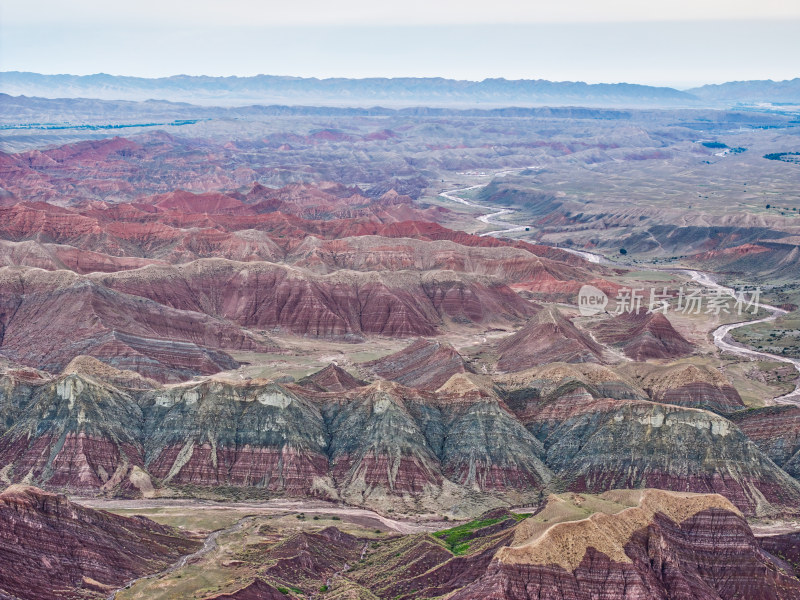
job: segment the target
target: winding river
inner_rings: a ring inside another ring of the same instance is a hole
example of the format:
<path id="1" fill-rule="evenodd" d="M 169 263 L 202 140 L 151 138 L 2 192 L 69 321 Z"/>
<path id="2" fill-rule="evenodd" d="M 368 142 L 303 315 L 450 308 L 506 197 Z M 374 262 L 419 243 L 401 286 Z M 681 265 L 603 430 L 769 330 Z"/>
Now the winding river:
<path id="1" fill-rule="evenodd" d="M 771 314 L 762 319 L 732 323 L 719 326 L 712 333 L 714 343 L 720 351 L 748 358 L 775 361 L 792 365 L 800 376 L 800 359 L 791 358 L 752 349 L 734 341 L 729 333 L 735 329 L 749 325 L 773 321 L 788 311 L 771 305 L 761 304 L 759 306 Z M 510 225 L 506 222 L 496 220 L 500 217 L 514 213 L 515 209 L 506 209 L 496 210 L 492 207 L 479 204 L 461 198 L 457 194 L 485 187 L 487 183 L 441 192 L 440 196 L 450 201 L 473 207 L 491 211 L 475 218 L 482 223 L 502 227 Z M 717 283 L 711 273 L 688 269 L 674 269 L 658 267 L 647 267 L 654 270 L 677 271 L 682 272 L 690 276 L 692 280 L 705 287 L 716 290 L 735 299 L 735 290 Z M 627 267 L 635 266 L 622 263 L 613 263 L 600 254 L 585 251 L 562 248 L 562 249 L 582 257 L 593 264 L 616 264 Z M 770 400 L 774 404 L 800 404 L 800 378 L 798 378 L 793 391 Z M 481 236 L 497 236 L 526 230 L 526 226 L 513 226 L 503 229 L 482 233 Z M 495 177 L 518 172 L 526 168 L 496 172 Z"/>

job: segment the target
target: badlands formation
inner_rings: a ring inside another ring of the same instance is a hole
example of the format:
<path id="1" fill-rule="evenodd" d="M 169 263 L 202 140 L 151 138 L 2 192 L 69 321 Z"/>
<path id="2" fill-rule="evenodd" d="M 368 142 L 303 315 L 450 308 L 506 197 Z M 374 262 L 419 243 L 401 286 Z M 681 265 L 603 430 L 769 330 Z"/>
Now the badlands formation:
<path id="1" fill-rule="evenodd" d="M 127 137 L 32 127 L 6 139 L 0 164 L 0 598 L 47 600 L 54 598 L 334 599 L 683 599 L 799 599 L 800 411 L 791 400 L 797 264 L 794 217 L 754 203 L 739 223 L 722 212 L 707 188 L 661 196 L 665 181 L 710 180 L 698 170 L 713 168 L 733 198 L 733 175 L 716 164 L 736 160 L 752 180 L 736 184 L 735 198 L 750 203 L 748 187 L 761 184 L 752 152 L 715 153 L 696 139 L 747 127 L 743 142 L 766 151 L 793 126 L 782 115 L 752 112 L 539 110 L 485 114 L 414 111 L 378 115 L 259 111 L 252 108 L 158 131 L 138 124 Z M 730 284 L 763 284 L 768 307 L 749 313 L 614 311 L 614 299 L 629 290 L 686 289 L 708 275 L 690 269 L 710 270 Z M 759 361 L 720 352 L 712 332 L 740 320 L 760 320 L 739 332 L 760 343 Z M 577 296 L 587 284 L 612 300 L 604 312 L 582 314 Z M 74 106 L 41 100 L 36 110 L 70 116 Z M 684 204 L 708 200 L 703 216 L 688 218 Z M 769 193 L 785 194 L 795 176 L 783 175 Z M 625 184 L 618 165 L 648 173 Z M 797 166 L 765 158 L 773 171 Z M 621 180 L 638 204 L 613 187 Z M 783 334 L 763 333 L 773 323 Z"/>

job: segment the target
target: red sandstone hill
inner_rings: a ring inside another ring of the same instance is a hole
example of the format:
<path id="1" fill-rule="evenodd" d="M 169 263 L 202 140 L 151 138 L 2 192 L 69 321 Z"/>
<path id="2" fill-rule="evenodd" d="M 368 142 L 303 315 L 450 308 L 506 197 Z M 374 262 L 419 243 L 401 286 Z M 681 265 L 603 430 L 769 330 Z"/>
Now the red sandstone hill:
<path id="1" fill-rule="evenodd" d="M 685 363 L 678 363 L 669 365 L 638 364 L 622 365 L 621 370 L 628 375 L 654 400 L 664 403 L 709 410 L 723 414 L 730 414 L 742 410 L 745 406 L 738 392 L 728 379 L 716 369 Z"/>
<path id="2" fill-rule="evenodd" d="M 263 262 L 243 263 L 221 260 L 203 260 L 179 267 L 152 265 L 142 269 L 84 276 L 62 271 L 47 272 L 36 269 L 0 268 L 0 321 L 3 325 L 0 352 L 17 362 L 59 373 L 76 355 L 89 355 L 115 366 L 166 382 L 237 367 L 225 350 L 275 351 L 278 347 L 262 334 L 253 334 L 251 329 L 358 341 L 368 335 L 403 336 L 434 335 L 453 323 L 508 323 L 532 315 L 533 306 L 493 278 L 449 272 L 395 272 L 365 273 L 345 271 L 318 277 L 290 267 Z"/>
<path id="3" fill-rule="evenodd" d="M 638 361 L 645 361 L 649 359 L 663 359 L 676 358 L 690 354 L 693 350 L 693 345 L 676 331 L 666 316 L 659 312 L 649 312 L 643 308 L 636 312 L 626 312 L 599 323 L 593 328 L 598 340 L 609 345 L 620 347 L 626 356 Z"/>
<path id="4" fill-rule="evenodd" d="M 537 289 L 539 294 L 545 295 L 549 292 L 573 288 L 581 281 L 591 280 L 595 275 L 586 269 L 535 255 L 527 249 L 504 246 L 485 247 L 481 246 L 465 246 L 449 240 L 427 241 L 408 237 L 388 239 L 384 236 L 365 235 L 329 240 L 309 236 L 287 254 L 283 260 L 287 263 L 321 273 L 344 269 L 363 271 L 402 270 L 430 271 L 443 270 L 492 276 L 506 283 L 516 284 L 521 281 Z"/>
<path id="5" fill-rule="evenodd" d="M 318 391 L 327 392 L 337 392 L 348 391 L 366 385 L 366 382 L 359 380 L 336 364 L 332 363 L 326 367 L 310 375 L 299 380 L 298 384 Z"/>
<path id="6" fill-rule="evenodd" d="M 405 386 L 432 391 L 441 387 L 454 375 L 467 372 L 466 364 L 460 354 L 448 343 L 433 340 L 419 339 L 402 350 L 393 354 L 363 364 L 364 368 L 379 377 L 397 382 Z"/>
<path id="7" fill-rule="evenodd" d="M 362 197 L 357 201 L 369 209 L 366 213 L 356 214 L 350 209 L 341 215 L 324 212 L 302 218 L 298 214 L 295 194 L 289 194 L 285 202 L 268 213 L 257 213 L 254 206 L 243 203 L 241 194 L 224 195 L 219 193 L 195 194 L 179 191 L 132 204 L 113 204 L 94 202 L 64 209 L 41 202 L 27 202 L 0 209 L 0 240 L 31 243 L 24 247 L 8 246 L 0 256 L 6 263 L 54 268 L 68 268 L 88 272 L 94 262 L 97 270 L 114 270 L 115 260 L 119 263 L 117 268 L 136 268 L 136 260 L 147 259 L 177 263 L 204 257 L 217 257 L 241 260 L 279 260 L 292 251 L 309 235 L 322 239 L 337 240 L 348 237 L 375 236 L 395 238 L 413 238 L 419 241 L 450 241 L 461 246 L 488 248 L 516 248 L 538 257 L 548 273 L 557 280 L 588 279 L 585 271 L 576 278 L 575 266 L 602 274 L 603 267 L 591 266 L 582 259 L 558 249 L 521 242 L 510 242 L 453 231 L 426 220 L 431 217 L 407 198 L 390 195 L 378 201 Z M 306 192 L 324 193 L 314 188 L 306 188 Z M 41 256 L 27 257 L 33 249 Z M 392 206 L 396 216 L 385 213 Z M 480 255 L 491 259 L 491 252 Z M 415 248 L 418 254 L 421 246 L 416 243 Z M 402 215 L 396 209 L 403 206 Z"/>
<path id="8" fill-rule="evenodd" d="M 796 478 L 800 478 L 800 407 L 789 405 L 780 405 L 739 412 L 731 416 L 732 419 L 774 462 Z"/>
<path id="9" fill-rule="evenodd" d="M 541 310 L 521 329 L 511 336 L 501 341 L 497 348 L 500 354 L 498 368 L 504 371 L 520 371 L 541 364 L 553 362 L 599 362 L 602 355 L 602 348 L 587 334 L 579 330 L 570 320 L 566 318 L 553 306 Z"/>
<path id="10" fill-rule="evenodd" d="M 0 352 L 14 361 L 58 373 L 77 355 L 89 355 L 122 369 L 132 370 L 160 381 L 173 381 L 233 368 L 239 365 L 223 349 L 274 351 L 278 348 L 265 338 L 256 336 L 229 321 L 195 311 L 166 306 L 155 300 L 117 291 L 66 271 L 47 272 L 33 269 L 0 269 Z"/>
<path id="11" fill-rule="evenodd" d="M 178 267 L 152 267 L 141 270 L 93 276 L 92 280 L 114 290 L 146 298 L 176 309 L 198 312 L 224 319 L 245 327 L 319 337 L 353 338 L 372 334 L 402 337 L 437 334 L 445 318 L 456 321 L 487 323 L 525 318 L 533 312 L 533 306 L 494 278 L 447 272 L 412 272 L 408 271 L 369 273 L 344 271 L 318 276 L 286 266 L 268 263 L 239 263 L 222 260 L 203 260 Z"/>
<path id="12" fill-rule="evenodd" d="M 112 591 L 123 586 L 130 580 L 164 569 L 183 555 L 191 553 L 199 547 L 199 542 L 185 538 L 177 531 L 141 517 L 129 518 L 86 508 L 71 502 L 64 496 L 52 494 L 29 486 L 11 486 L 0 494 L 0 596 L 28 600 L 104 598 Z"/>

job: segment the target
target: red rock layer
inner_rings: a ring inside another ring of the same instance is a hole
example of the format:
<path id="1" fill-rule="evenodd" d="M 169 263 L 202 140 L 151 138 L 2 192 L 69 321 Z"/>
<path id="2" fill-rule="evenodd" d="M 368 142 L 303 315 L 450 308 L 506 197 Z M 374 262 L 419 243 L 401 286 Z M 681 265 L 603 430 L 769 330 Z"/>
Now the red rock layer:
<path id="1" fill-rule="evenodd" d="M 478 520 L 493 523 L 468 533 L 460 539 L 471 546 L 467 555 L 455 556 L 442 544 L 442 537 L 435 535 L 414 535 L 394 538 L 383 543 L 374 555 L 369 552 L 365 559 L 375 566 L 365 570 L 355 569 L 347 573 L 347 577 L 354 580 L 380 598 L 398 598 L 402 599 L 443 597 L 477 579 L 485 573 L 497 550 L 511 541 L 517 520 L 505 510 L 499 509 L 481 515 Z"/>
<path id="2" fill-rule="evenodd" d="M 784 564 L 762 551 L 743 518 L 729 511 L 709 508 L 679 524 L 662 515 L 657 515 L 649 526 L 636 532 L 623 549 L 631 562 L 617 562 L 590 546 L 579 565 L 572 572 L 553 564 L 519 564 L 494 561 L 484 576 L 450 596 L 455 600 L 592 600 L 600 598 L 611 600 L 732 600 L 740 598 L 787 600 L 800 598 L 800 581 L 783 571 Z"/>
<path id="3" fill-rule="evenodd" d="M 32 481 L 54 487 L 80 491 L 97 490 L 117 490 L 124 485 L 133 467 L 143 467 L 142 449 L 140 440 L 142 412 L 132 397 L 123 392 L 77 375 L 66 375 L 45 384 L 37 386 L 28 402 L 14 417 L 14 424 L 0 439 L 0 462 L 7 467 L 6 476 L 15 482 Z"/>
<path id="4" fill-rule="evenodd" d="M 115 290 L 147 298 L 176 309 L 198 312 L 231 321 L 245 327 L 317 337 L 344 337 L 371 334 L 394 336 L 434 335 L 445 317 L 482 323 L 522 318 L 533 313 L 532 305 L 495 280 L 481 277 L 457 274 L 439 275 L 402 272 L 372 274 L 352 273 L 311 276 L 283 266 L 266 263 L 238 263 L 220 260 L 202 260 L 180 267 L 151 267 L 144 273 L 140 271 L 94 276 L 93 280 Z"/>
<path id="5" fill-rule="evenodd" d="M 431 468 L 425 459 L 413 455 L 397 456 L 371 451 L 358 457 L 342 454 L 336 457 L 332 464 L 332 475 L 335 481 L 340 482 L 345 486 L 355 489 L 371 490 L 377 488 L 386 490 L 391 495 L 400 495 L 409 494 L 418 496 L 439 488 L 444 481 L 440 472 Z"/>
<path id="6" fill-rule="evenodd" d="M 389 192 L 377 200 L 360 196 L 357 190 L 323 183 L 313 186 L 293 185 L 276 191 L 256 185 L 249 194 L 215 192 L 195 194 L 180 190 L 127 204 L 92 202 L 66 208 L 39 202 L 23 202 L 0 209 L 0 239 L 8 241 L 0 250 L 0 258 L 9 264 L 74 269 L 80 272 L 132 269 L 144 259 L 180 263 L 206 257 L 219 257 L 242 261 L 282 259 L 288 253 L 299 252 L 294 260 L 340 268 L 365 264 L 362 236 L 381 236 L 373 241 L 380 245 L 380 238 L 415 238 L 387 246 L 367 259 L 393 265 L 423 263 L 473 272 L 501 270 L 516 283 L 541 279 L 542 285 L 571 282 L 562 292 L 587 279 L 587 272 L 602 273 L 606 271 L 562 250 L 523 242 L 511 242 L 449 230 L 433 222 L 443 209 L 420 209 L 410 198 Z M 457 247 L 471 247 L 485 251 L 464 253 L 468 258 L 446 250 L 446 241 Z M 355 252 L 343 251 L 341 239 L 356 237 L 349 245 L 362 249 Z M 308 248 L 308 236 L 332 241 Z M 495 252 L 495 260 L 485 250 L 506 248 L 512 253 Z M 428 245 L 423 253 L 418 252 L 421 242 L 442 242 Z M 408 248 L 420 255 L 409 263 Z M 485 259 L 476 261 L 472 254 Z"/>
<path id="7" fill-rule="evenodd" d="M 594 328 L 597 338 L 604 343 L 621 347 L 626 356 L 638 361 L 645 361 L 651 359 L 662 359 L 675 358 L 690 354 L 693 350 L 693 345 L 676 331 L 666 316 L 660 313 L 649 313 L 646 309 L 642 309 L 638 312 L 625 312 L 610 319 L 599 323 Z"/>
<path id="8" fill-rule="evenodd" d="M 334 527 L 329 527 L 317 532 L 302 532 L 292 537 L 268 552 L 268 559 L 276 562 L 264 571 L 266 575 L 296 586 L 310 594 L 319 591 L 318 581 L 325 581 L 336 573 L 345 570 L 348 564 L 353 564 L 358 560 L 365 545 L 364 540 L 343 532 Z"/>
<path id="9" fill-rule="evenodd" d="M 765 535 L 756 537 L 761 548 L 773 556 L 779 558 L 787 563 L 788 570 L 793 570 L 796 576 L 800 579 L 800 531 L 793 531 L 793 532 L 771 535 Z"/>
<path id="10" fill-rule="evenodd" d="M 212 596 L 207 598 L 207 600 L 286 600 L 287 596 L 271 585 L 260 579 L 255 579 L 254 581 L 236 592 Z"/>
<path id="11" fill-rule="evenodd" d="M 619 488 L 634 489 L 646 487 L 669 490 L 722 494 L 747 515 L 774 511 L 795 510 L 800 500 L 800 485 L 760 452 L 733 423 L 711 412 L 633 400 L 585 399 L 577 406 L 567 397 L 542 406 L 540 415 L 530 417 L 528 427 L 536 432 L 538 419 L 549 421 L 540 431 L 548 433 L 544 441 L 547 465 L 563 479 L 571 490 L 598 492 Z"/>
<path id="12" fill-rule="evenodd" d="M 625 370 L 641 387 L 655 401 L 682 406 L 710 410 L 723 414 L 732 414 L 743 409 L 744 404 L 739 394 L 727 378 L 719 370 L 687 363 L 677 363 L 664 366 L 650 364 L 646 365 L 625 365 Z"/>
<path id="13" fill-rule="evenodd" d="M 194 445 L 188 458 L 180 456 L 183 445 L 169 446 L 162 451 L 146 466 L 149 473 L 172 484 L 187 484 L 205 486 L 229 485 L 238 486 L 257 486 L 272 491 L 283 491 L 297 495 L 314 495 L 313 487 L 315 479 L 325 477 L 328 471 L 328 458 L 321 454 L 301 451 L 286 447 L 280 449 L 264 447 L 222 448 L 212 449 L 210 444 Z"/>
<path id="14" fill-rule="evenodd" d="M 144 466 L 141 451 L 138 445 L 128 444 L 119 445 L 108 439 L 100 439 L 81 433 L 69 433 L 64 437 L 40 436 L 31 443 L 23 438 L 12 439 L 8 435 L 0 440 L 0 461 L 6 465 L 13 465 L 15 482 L 27 477 L 54 488 L 65 488 L 73 490 L 98 490 L 117 479 L 120 484 L 123 476 L 127 476 L 131 466 Z"/>
<path id="15" fill-rule="evenodd" d="M 164 569 L 182 555 L 190 553 L 199 546 L 199 542 L 188 540 L 174 530 L 141 517 L 128 518 L 86 508 L 70 502 L 63 496 L 48 493 L 27 486 L 11 486 L 0 495 L 0 593 L 28 600 L 103 598 L 111 591 L 140 576 Z"/>
<path id="16" fill-rule="evenodd" d="M 326 367 L 298 381 L 299 385 L 305 386 L 318 391 L 327 392 L 340 392 L 352 390 L 367 384 L 358 379 L 337 365 L 332 363 Z"/>
<path id="17" fill-rule="evenodd" d="M 599 362 L 602 355 L 602 348 L 587 334 L 582 332 L 555 308 L 549 307 L 539 311 L 524 327 L 498 344 L 500 355 L 497 367 L 504 371 L 519 371 L 539 365 L 554 362 Z"/>
<path id="18" fill-rule="evenodd" d="M 697 382 L 665 390 L 654 395 L 654 399 L 660 402 L 690 407 L 702 408 L 725 414 L 741 410 L 745 406 L 736 389 L 731 385 L 717 387 L 707 382 Z"/>
<path id="19" fill-rule="evenodd" d="M 450 344 L 433 340 L 419 339 L 402 350 L 393 354 L 362 364 L 365 368 L 382 378 L 395 381 L 405 386 L 432 391 L 441 387 L 455 374 L 468 372 L 462 357 Z"/>
<path id="20" fill-rule="evenodd" d="M 740 412 L 731 417 L 748 437 L 752 440 L 776 463 L 796 478 L 800 477 L 800 407 L 789 405 L 782 405 Z"/>
<path id="21" fill-rule="evenodd" d="M 177 309 L 138 297 L 116 292 L 83 278 L 62 272 L 49 273 L 27 270 L 19 272 L 0 270 L 0 323 L 2 327 L 0 347 L 5 355 L 16 361 L 58 373 L 77 355 L 89 355 L 122 369 L 128 369 L 160 381 L 173 381 L 236 367 L 238 363 L 220 349 L 268 351 L 277 349 L 230 323 L 198 312 Z"/>

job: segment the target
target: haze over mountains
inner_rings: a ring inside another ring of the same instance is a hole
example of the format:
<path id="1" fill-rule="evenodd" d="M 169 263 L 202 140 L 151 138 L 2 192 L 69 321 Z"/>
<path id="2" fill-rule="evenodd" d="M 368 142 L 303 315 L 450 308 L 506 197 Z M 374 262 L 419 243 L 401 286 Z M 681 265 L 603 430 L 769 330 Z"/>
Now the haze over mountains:
<path id="1" fill-rule="evenodd" d="M 156 79 L 100 74 L 82 76 L 65 74 L 49 75 L 28 72 L 8 71 L 0 74 L 0 91 L 12 95 L 40 96 L 50 98 L 91 98 L 111 100 L 142 100 L 157 99 L 208 105 L 237 106 L 252 104 L 289 104 L 339 106 L 480 106 L 487 107 L 510 106 L 667 107 L 726 107 L 742 104 L 800 102 L 800 78 L 783 81 L 747 81 L 704 86 L 684 91 L 671 88 L 625 83 L 588 84 L 581 82 L 537 80 L 510 80 L 499 78 L 471 81 L 440 78 L 369 78 L 359 79 L 331 78 L 325 79 L 264 75 L 245 77 L 219 77 L 178 75 Z"/>

